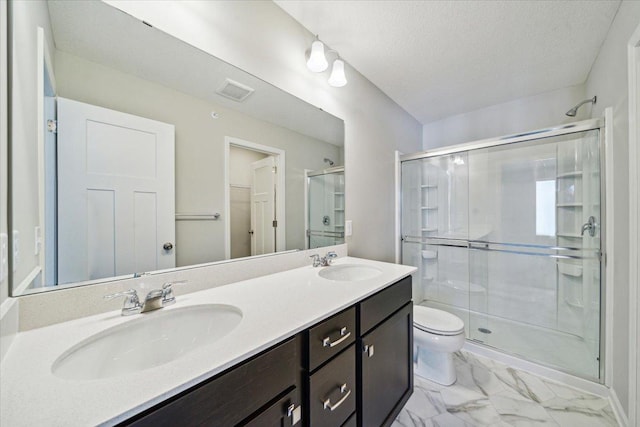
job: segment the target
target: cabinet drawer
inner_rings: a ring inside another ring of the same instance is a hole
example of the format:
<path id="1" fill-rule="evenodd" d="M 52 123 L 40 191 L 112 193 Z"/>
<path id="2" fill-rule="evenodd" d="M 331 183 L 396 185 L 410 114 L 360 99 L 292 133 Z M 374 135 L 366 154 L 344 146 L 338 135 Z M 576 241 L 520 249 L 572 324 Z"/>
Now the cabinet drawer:
<path id="1" fill-rule="evenodd" d="M 352 346 L 336 357 L 310 377 L 309 390 L 310 397 L 309 412 L 310 425 L 314 427 L 333 427 L 342 425 L 356 409 L 356 375 L 355 346 Z"/>
<path id="2" fill-rule="evenodd" d="M 356 335 L 356 323 L 355 306 L 330 318 L 311 328 L 308 332 L 308 370 L 312 371 L 355 341 Z"/>
<path id="3" fill-rule="evenodd" d="M 177 397 L 150 410 L 142 416 L 124 423 L 126 425 L 159 427 L 166 426 L 226 426 L 235 425 L 255 412 L 291 387 L 297 385 L 300 362 L 300 337 L 296 336 L 282 344 L 219 376 L 183 393 Z"/>
<path id="4" fill-rule="evenodd" d="M 379 292 L 360 303 L 360 333 L 364 334 L 390 315 L 410 301 L 412 297 L 412 293 L 411 276 L 409 276 Z"/>
<path id="5" fill-rule="evenodd" d="M 239 426 L 246 427 L 261 427 L 265 426 L 284 427 L 301 426 L 301 405 L 299 389 L 295 388 L 277 401 L 247 421 L 242 422 Z"/>

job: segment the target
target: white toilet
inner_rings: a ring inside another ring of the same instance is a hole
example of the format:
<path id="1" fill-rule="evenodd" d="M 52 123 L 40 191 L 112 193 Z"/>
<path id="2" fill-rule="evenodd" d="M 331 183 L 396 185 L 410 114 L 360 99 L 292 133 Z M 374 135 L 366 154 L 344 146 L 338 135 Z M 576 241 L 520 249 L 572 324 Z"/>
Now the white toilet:
<path id="1" fill-rule="evenodd" d="M 452 385 L 456 380 L 456 374 L 452 354 L 462 348 L 465 342 L 464 323 L 459 317 L 445 311 L 422 306 L 414 306 L 413 312 L 414 336 L 414 350 L 415 374 L 427 379 L 443 385 Z"/>

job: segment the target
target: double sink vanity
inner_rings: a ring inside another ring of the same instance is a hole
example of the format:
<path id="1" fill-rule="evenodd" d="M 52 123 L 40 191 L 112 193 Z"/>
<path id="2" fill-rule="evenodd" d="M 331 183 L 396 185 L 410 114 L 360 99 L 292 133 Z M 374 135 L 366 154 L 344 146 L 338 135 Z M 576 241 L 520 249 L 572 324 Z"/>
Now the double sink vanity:
<path id="1" fill-rule="evenodd" d="M 18 333 L 2 364 L 0 424 L 9 426 L 28 425 L 133 425 L 140 426 L 183 425 L 236 425 L 365 426 L 390 425 L 413 390 L 411 274 L 415 268 L 343 256 L 328 267 L 307 266 L 196 292 L 178 295 L 176 303 L 148 313 L 122 316 L 120 309 Z"/>

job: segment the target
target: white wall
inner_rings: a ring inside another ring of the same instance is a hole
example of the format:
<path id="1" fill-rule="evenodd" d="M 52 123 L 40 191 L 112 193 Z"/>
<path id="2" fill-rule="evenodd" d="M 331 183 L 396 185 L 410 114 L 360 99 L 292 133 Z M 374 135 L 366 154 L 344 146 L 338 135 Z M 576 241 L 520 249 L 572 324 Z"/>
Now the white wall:
<path id="1" fill-rule="evenodd" d="M 423 130 L 423 149 L 426 150 L 444 146 L 452 145 L 539 129 L 589 118 L 591 110 L 590 104 L 586 104 L 580 108 L 576 117 L 568 117 L 564 113 L 581 101 L 594 95 L 586 92 L 584 85 L 577 85 L 548 92 L 492 106 L 469 112 L 448 117 L 441 120 L 424 125 Z"/>
<path id="2" fill-rule="evenodd" d="M 312 34 L 272 2 L 256 1 L 232 2 L 106 1 L 143 20 L 265 80 L 304 100 L 321 108 L 345 121 L 346 219 L 353 219 L 353 237 L 348 239 L 350 255 L 389 261 L 394 261 L 394 149 L 408 153 L 420 150 L 421 125 L 370 82 L 350 67 L 346 69 L 348 85 L 342 88 L 332 88 L 327 83 L 329 71 L 317 75 L 306 70 L 304 55 L 314 38 Z"/>
<path id="3" fill-rule="evenodd" d="M 8 138 L 7 113 L 8 102 L 7 95 L 7 89 L 8 85 L 7 76 L 7 5 L 6 1 L 2 0 L 0 3 L 0 103 L 0 233 L 7 233 L 7 229 L 8 225 L 7 220 L 8 216 L 7 203 L 7 182 L 8 178 L 7 145 Z M 8 280 L 4 280 L 0 276 L 0 305 L 5 302 L 8 296 Z"/>
<path id="4" fill-rule="evenodd" d="M 587 92 L 597 94 L 598 102 L 593 111 L 593 117 L 600 117 L 605 107 L 613 107 L 613 148 L 614 182 L 610 187 L 614 192 L 614 258 L 608 260 L 608 268 L 614 268 L 615 280 L 614 286 L 613 317 L 613 376 L 611 384 L 627 414 L 629 413 L 629 349 L 628 345 L 629 329 L 629 286 L 639 286 L 629 283 L 629 239 L 628 234 L 629 208 L 628 200 L 629 188 L 628 106 L 627 43 L 640 22 L 640 2 L 630 1 L 623 1 L 604 43 L 593 66 L 586 83 Z"/>
<path id="5" fill-rule="evenodd" d="M 333 145 L 211 103 L 64 52 L 57 51 L 55 65 L 58 92 L 60 96 L 172 124 L 176 130 L 175 158 L 176 170 L 176 213 L 222 213 L 219 221 L 177 221 L 176 226 L 176 266 L 183 266 L 221 260 L 225 258 L 224 225 L 224 153 L 224 138 L 229 136 L 284 150 L 286 154 L 286 221 L 287 249 L 304 249 L 304 169 L 324 169 L 324 157 L 330 157 L 341 163 L 343 155 L 341 148 Z M 219 112 L 220 118 L 214 120 L 210 116 L 211 111 Z"/>

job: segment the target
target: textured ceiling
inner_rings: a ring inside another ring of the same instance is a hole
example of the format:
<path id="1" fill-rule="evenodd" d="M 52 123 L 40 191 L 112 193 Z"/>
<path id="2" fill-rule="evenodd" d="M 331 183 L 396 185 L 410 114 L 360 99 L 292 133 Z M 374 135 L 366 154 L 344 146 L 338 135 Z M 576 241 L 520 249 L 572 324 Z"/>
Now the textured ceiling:
<path id="1" fill-rule="evenodd" d="M 283 9 L 332 48 L 337 50 L 344 59 L 423 124 L 456 114 L 556 89 L 584 83 L 618 9 L 620 1 L 380 1 L 302 1 L 286 0 L 275 2 Z"/>

